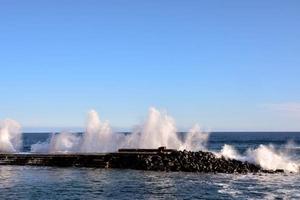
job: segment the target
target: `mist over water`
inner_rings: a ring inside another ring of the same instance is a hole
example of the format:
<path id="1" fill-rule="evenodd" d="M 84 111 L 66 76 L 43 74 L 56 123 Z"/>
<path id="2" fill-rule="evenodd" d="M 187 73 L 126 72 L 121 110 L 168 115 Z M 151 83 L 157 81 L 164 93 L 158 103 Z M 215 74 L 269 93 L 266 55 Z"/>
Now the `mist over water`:
<path id="1" fill-rule="evenodd" d="M 156 148 L 161 146 L 165 146 L 169 148 L 176 148 L 180 147 L 181 143 L 179 139 L 176 134 L 176 130 L 177 131 L 174 119 L 165 113 L 161 112 L 154 108 L 150 108 L 146 121 L 142 124 L 140 128 L 133 133 L 127 141 L 127 143 L 125 146 L 129 147 L 148 148 Z"/>
<path id="2" fill-rule="evenodd" d="M 16 121 L 9 119 L 5 119 L 7 120 L 0 121 L 0 152 L 15 152 L 19 151 L 22 145 L 22 141 L 21 126 Z"/>
<path id="3" fill-rule="evenodd" d="M 283 149 L 277 149 L 272 145 L 260 145 L 256 148 L 252 149 L 253 148 L 249 148 L 244 155 L 242 155 L 232 146 L 225 144 L 220 152 L 214 153 L 218 156 L 224 156 L 225 158 L 241 160 L 242 161 L 247 161 L 251 163 L 254 163 L 261 166 L 262 168 L 270 170 L 282 169 L 289 172 L 299 172 L 300 161 L 292 157 L 289 151 L 290 147 L 291 149 L 291 144 L 287 144 Z"/>
<path id="4" fill-rule="evenodd" d="M 201 132 L 200 125 L 195 124 L 183 138 L 178 136 L 175 120 L 165 112 L 160 111 L 155 108 L 150 108 L 146 118 L 131 134 L 114 133 L 108 121 L 104 121 L 100 120 L 98 113 L 93 110 L 88 113 L 86 129 L 83 134 L 64 132 L 57 134 L 53 133 L 49 139 L 45 142 L 41 142 L 31 145 L 31 152 L 38 153 L 86 153 L 115 152 L 121 148 L 157 148 L 163 146 L 173 149 L 195 151 L 207 151 L 207 143 L 209 139 L 209 133 Z M 276 149 L 272 144 L 268 145 L 262 144 L 255 148 L 249 148 L 242 154 L 236 150 L 234 146 L 225 144 L 221 150 L 217 152 L 212 152 L 219 157 L 223 156 L 228 159 L 234 159 L 251 162 L 261 166 L 262 168 L 271 170 L 282 169 L 288 172 L 299 172 L 300 161 L 291 156 L 291 149 L 297 148 L 294 144 L 290 142 L 284 148 Z M 0 152 L 19 152 L 22 145 L 22 138 L 19 124 L 12 120 L 5 120 L 0 122 Z"/>
<path id="5" fill-rule="evenodd" d="M 120 142 L 121 137 L 120 133 L 119 135 L 112 132 L 112 130 L 108 121 L 106 121 L 102 122 L 99 117 L 97 112 L 93 110 L 89 112 L 88 117 L 86 132 L 84 134 L 82 138 L 82 142 L 79 148 L 80 153 L 81 152 L 108 152 L 115 151 L 117 147 Z"/>
<path id="6" fill-rule="evenodd" d="M 184 149 L 193 151 L 206 150 L 209 137 L 209 133 L 203 132 L 201 130 L 199 125 L 197 124 L 190 129 L 186 137 L 185 141 L 181 146 L 180 150 L 184 150 Z"/>
<path id="7" fill-rule="evenodd" d="M 178 137 L 176 125 L 174 119 L 166 113 L 158 110 L 154 108 L 150 108 L 148 114 L 147 119 L 143 122 L 141 126 L 130 135 L 123 140 L 125 142 L 120 146 L 128 148 L 157 148 L 162 146 L 166 146 L 168 148 L 184 150 L 184 149 L 192 151 L 205 150 L 208 137 L 209 133 L 205 133 L 200 130 L 200 126 L 196 124 L 187 134 L 187 135 L 183 140 Z"/>
<path id="8" fill-rule="evenodd" d="M 34 152 L 62 153 L 79 152 L 89 153 L 102 152 L 114 152 L 121 148 L 157 148 L 163 146 L 170 148 L 183 150 L 184 149 L 194 151 L 201 150 L 205 150 L 208 137 L 208 133 L 203 133 L 200 129 L 199 125 L 196 125 L 192 128 L 183 141 L 178 137 L 177 130 L 175 123 L 175 120 L 166 113 L 160 111 L 154 108 L 150 108 L 146 120 L 135 130 L 132 133 L 127 135 L 113 132 L 108 121 L 101 121 L 97 112 L 93 110 L 88 113 L 88 118 L 86 128 L 86 130 L 83 135 L 80 135 L 72 133 L 67 133 L 53 134 L 49 142 L 38 143 L 31 146 L 31 151 Z"/>

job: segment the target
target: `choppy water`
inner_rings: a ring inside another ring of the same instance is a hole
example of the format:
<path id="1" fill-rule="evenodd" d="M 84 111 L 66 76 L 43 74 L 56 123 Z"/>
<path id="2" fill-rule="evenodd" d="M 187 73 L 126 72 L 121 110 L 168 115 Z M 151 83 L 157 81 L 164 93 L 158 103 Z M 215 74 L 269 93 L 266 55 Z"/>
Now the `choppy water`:
<path id="1" fill-rule="evenodd" d="M 300 175 L 296 174 L 256 174 L 240 175 L 188 173 L 178 172 L 157 172 L 126 170 L 81 168 L 32 167 L 28 166 L 0 166 L 0 199 L 259 199 L 300 199 Z M 220 149 L 225 143 L 233 145 L 242 151 L 250 147 L 255 147 L 261 144 L 273 144 L 277 146 L 283 145 L 289 140 L 293 140 L 296 144 L 300 144 L 300 133 L 213 133 L 210 138 L 209 149 L 214 150 Z M 50 134 L 24 134 L 24 150 L 28 150 L 31 144 L 41 141 L 46 141 Z"/>
<path id="2" fill-rule="evenodd" d="M 300 177 L 297 175 L 264 174 L 260 175 L 241 175 L 209 174 L 187 173 L 177 173 L 149 172 L 129 170 L 113 170 L 99 169 L 77 168 L 61 168 L 17 166 L 0 166 L 0 195 L 1 199 L 246 199 L 256 199 L 260 198 L 264 199 L 284 198 L 289 199 L 293 198 L 297 199 L 300 198 Z"/>

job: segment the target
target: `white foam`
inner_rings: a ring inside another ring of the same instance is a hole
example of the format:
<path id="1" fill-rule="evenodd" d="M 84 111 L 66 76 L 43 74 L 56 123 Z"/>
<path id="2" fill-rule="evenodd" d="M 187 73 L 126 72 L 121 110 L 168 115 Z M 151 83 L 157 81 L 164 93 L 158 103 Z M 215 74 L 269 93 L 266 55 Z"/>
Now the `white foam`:
<path id="1" fill-rule="evenodd" d="M 170 148 L 183 150 L 184 149 L 193 151 L 206 150 L 206 145 L 210 134 L 201 131 L 199 125 L 196 125 L 191 129 L 183 140 L 178 137 L 177 130 L 174 119 L 165 112 L 162 112 L 154 108 L 150 108 L 146 120 L 140 125 L 138 129 L 131 134 L 126 135 L 113 132 L 108 121 L 101 122 L 97 112 L 93 110 L 89 112 L 85 134 L 81 135 L 70 133 L 53 134 L 49 142 L 37 143 L 31 146 L 31 152 L 54 153 L 87 152 L 112 152 L 116 151 L 120 148 L 126 147 L 131 148 L 157 148 L 163 146 Z M 299 148 L 290 141 L 283 149 L 277 149 L 271 145 L 260 145 L 254 149 L 249 149 L 242 155 L 232 146 L 225 144 L 220 152 L 214 154 L 218 156 L 224 156 L 225 158 L 234 159 L 251 162 L 259 165 L 263 168 L 272 170 L 281 169 L 291 172 L 299 172 L 300 162 L 291 156 L 290 150 Z M 0 122 L 0 152 L 18 152 L 22 145 L 22 138 L 19 124 L 16 121 L 8 119 Z"/>
<path id="2" fill-rule="evenodd" d="M 224 156 L 226 158 L 239 160 L 243 160 L 244 162 L 245 158 L 246 157 L 241 156 L 237 150 L 232 146 L 227 144 L 225 144 L 221 150 L 220 153 L 216 153 L 217 156 L 219 157 Z"/>
<path id="3" fill-rule="evenodd" d="M 30 152 L 35 153 L 49 153 L 50 149 L 50 146 L 49 141 L 45 141 L 47 142 L 38 142 L 32 145 L 31 144 L 31 148 Z"/>
<path id="4" fill-rule="evenodd" d="M 258 164 L 262 167 L 266 169 L 274 170 L 278 169 L 282 169 L 286 171 L 293 172 L 299 172 L 299 162 L 295 160 L 292 159 L 289 154 L 284 151 L 277 150 L 271 145 L 265 146 L 267 145 L 259 145 L 259 147 L 255 149 L 249 149 L 247 152 L 248 161 L 253 162 Z"/>
<path id="5" fill-rule="evenodd" d="M 224 156 L 225 158 L 241 160 L 242 161 L 247 161 L 251 163 L 254 163 L 261 166 L 261 167 L 265 169 L 270 170 L 282 169 L 288 172 L 299 172 L 300 161 L 299 163 L 299 161 L 292 158 L 286 148 L 282 149 L 277 149 L 272 145 L 259 145 L 257 148 L 253 149 L 248 149 L 244 155 L 239 154 L 237 150 L 233 147 L 229 145 L 225 144 L 220 152 L 221 153 L 216 153 L 217 156 Z"/>
<path id="6" fill-rule="evenodd" d="M 88 117 L 86 132 L 84 134 L 82 139 L 82 143 L 80 149 L 81 152 L 109 152 L 116 151 L 119 145 L 120 145 L 121 135 L 119 134 L 113 133 L 109 123 L 108 121 L 102 122 L 99 118 L 98 113 L 93 110 L 89 112 Z"/>
<path id="7" fill-rule="evenodd" d="M 138 129 L 132 134 L 127 136 L 124 141 L 122 147 L 137 148 L 157 148 L 163 146 L 170 148 L 183 150 L 184 149 L 194 151 L 206 149 L 206 145 L 209 135 L 208 133 L 203 133 L 200 129 L 200 125 L 195 125 L 187 134 L 184 140 L 182 140 L 178 137 L 176 125 L 174 119 L 165 112 L 160 111 L 153 107 L 149 109 L 148 115 L 146 119 Z"/>
<path id="8" fill-rule="evenodd" d="M 64 133 L 57 134 L 53 134 L 53 135 L 50 142 L 49 148 L 49 152 L 52 153 L 61 153 L 78 152 L 81 142 L 81 137 L 73 133 L 64 132 Z"/>
<path id="9" fill-rule="evenodd" d="M 176 133 L 177 129 L 176 128 L 174 119 L 165 113 L 161 112 L 154 108 L 150 108 L 147 118 L 143 124 L 131 135 L 126 138 L 125 147 L 138 148 L 157 148 L 163 146 L 170 148 L 176 148 L 180 147 L 181 143 Z"/>
<path id="10" fill-rule="evenodd" d="M 204 133 L 206 132 L 201 131 L 200 127 L 197 123 L 187 134 L 185 140 L 179 149 L 182 150 L 187 149 L 185 150 L 193 151 L 206 150 L 207 143 L 209 138 L 209 133 Z"/>
<path id="11" fill-rule="evenodd" d="M 10 119 L 7 119 L 0 122 L 0 152 L 16 152 L 20 150 L 22 145 L 22 138 L 21 131 L 21 127 L 18 122 L 15 121 Z"/>
<path id="12" fill-rule="evenodd" d="M 146 119 L 133 133 L 126 136 L 122 134 L 113 132 L 110 126 L 109 122 L 100 120 L 97 112 L 93 110 L 89 112 L 86 129 L 85 133 L 81 136 L 70 133 L 53 134 L 49 142 L 43 143 L 38 143 L 31 146 L 31 152 L 48 152 L 52 153 L 57 152 L 112 152 L 116 151 L 120 148 L 157 148 L 165 145 L 168 148 L 192 150 L 194 151 L 205 149 L 209 134 L 201 132 L 199 125 L 195 125 L 189 132 L 183 141 L 179 139 L 174 119 L 165 112 L 162 112 L 154 108 L 150 108 Z"/>

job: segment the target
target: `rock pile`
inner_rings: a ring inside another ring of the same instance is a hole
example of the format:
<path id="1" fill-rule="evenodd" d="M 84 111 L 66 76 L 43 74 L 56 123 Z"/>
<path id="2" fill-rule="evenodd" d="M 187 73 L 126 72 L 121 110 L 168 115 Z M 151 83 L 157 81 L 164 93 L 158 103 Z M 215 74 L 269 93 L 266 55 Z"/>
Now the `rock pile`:
<path id="1" fill-rule="evenodd" d="M 264 172 L 269 173 L 282 172 L 281 170 L 273 171 L 268 170 L 264 170 L 259 166 L 246 162 L 230 159 L 225 159 L 224 157 L 218 158 L 213 153 L 200 151 L 199 152 L 181 151 L 174 151 L 169 153 L 145 154 L 130 154 L 119 156 L 112 156 L 108 162 L 110 167 L 115 168 L 125 168 L 142 170 L 165 171 L 177 171 L 192 172 L 215 173 L 251 173 Z"/>
<path id="2" fill-rule="evenodd" d="M 165 171 L 201 172 L 204 173 L 256 173 L 260 172 L 269 173 L 274 173 L 283 172 L 283 170 L 263 170 L 260 166 L 253 164 L 232 159 L 227 159 L 223 157 L 218 157 L 214 154 L 210 152 L 198 151 L 199 152 L 181 151 L 166 149 L 164 146 L 157 149 L 121 149 L 117 152 L 111 153 L 77 154 L 5 154 L 0 154 L 0 165 L 23 165 L 46 166 L 69 167 L 84 167 L 107 168 L 135 169 L 140 170 Z"/>

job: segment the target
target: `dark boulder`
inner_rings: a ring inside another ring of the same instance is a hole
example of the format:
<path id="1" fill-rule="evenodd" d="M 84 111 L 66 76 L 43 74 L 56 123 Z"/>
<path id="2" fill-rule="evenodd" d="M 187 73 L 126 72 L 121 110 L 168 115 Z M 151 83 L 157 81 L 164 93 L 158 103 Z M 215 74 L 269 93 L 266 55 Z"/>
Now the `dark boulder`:
<path id="1" fill-rule="evenodd" d="M 240 161 L 232 159 L 226 159 L 223 157 L 218 157 L 210 152 L 198 151 L 200 152 L 192 152 L 184 150 L 185 151 L 174 151 L 166 153 L 162 151 L 155 154 L 133 154 L 122 156 L 112 157 L 110 161 L 112 166 L 119 168 L 126 168 L 143 170 L 164 171 L 177 171 L 192 172 L 215 173 L 243 173 L 272 172 L 267 170 L 263 170 L 261 167 L 251 163 L 245 162 Z M 276 173 L 282 170 L 277 170 Z"/>

